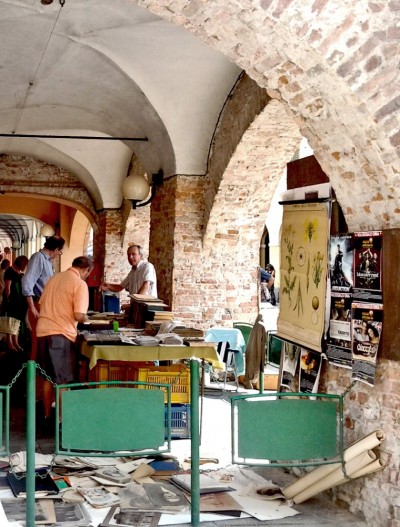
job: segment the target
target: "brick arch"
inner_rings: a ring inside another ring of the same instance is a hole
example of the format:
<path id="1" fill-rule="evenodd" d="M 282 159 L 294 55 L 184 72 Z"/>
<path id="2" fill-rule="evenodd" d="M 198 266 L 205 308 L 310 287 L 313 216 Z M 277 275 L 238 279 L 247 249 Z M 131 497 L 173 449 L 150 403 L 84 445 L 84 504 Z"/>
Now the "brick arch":
<path id="1" fill-rule="evenodd" d="M 205 260 L 204 273 L 210 280 L 218 268 L 219 294 L 225 305 L 233 314 L 239 309 L 242 315 L 254 313 L 254 308 L 258 303 L 258 284 L 259 246 L 271 200 L 286 165 L 299 145 L 301 138 L 296 124 L 286 113 L 281 102 L 274 100 L 269 102 L 255 118 L 242 137 L 229 162 L 219 186 L 209 218 L 203 244 Z M 239 287 L 235 286 L 238 274 L 240 278 Z M 226 292 L 220 291 L 225 283 Z"/>
<path id="2" fill-rule="evenodd" d="M 82 183 L 68 171 L 58 166 L 48 163 L 44 161 L 22 156 L 16 156 L 2 155 L 0 158 L 0 190 L 8 194 L 29 196 L 48 199 L 71 206 L 79 210 L 88 217 L 93 224 L 97 215 L 91 198 Z"/>
<path id="3" fill-rule="evenodd" d="M 263 0 L 256 5 L 240 2 L 227 4 L 222 0 L 214 2 L 178 2 L 166 4 L 152 0 L 139 0 L 138 4 L 167 19 L 190 30 L 212 47 L 219 50 L 245 70 L 248 75 L 269 92 L 269 96 L 282 102 L 313 149 L 315 156 L 330 179 L 343 210 L 350 230 L 399 227 L 400 219 L 398 174 L 400 170 L 398 151 L 400 140 L 397 111 L 400 99 L 396 88 L 399 78 L 397 59 L 400 46 L 396 24 L 397 2 L 316 1 L 305 7 L 302 1 Z"/>

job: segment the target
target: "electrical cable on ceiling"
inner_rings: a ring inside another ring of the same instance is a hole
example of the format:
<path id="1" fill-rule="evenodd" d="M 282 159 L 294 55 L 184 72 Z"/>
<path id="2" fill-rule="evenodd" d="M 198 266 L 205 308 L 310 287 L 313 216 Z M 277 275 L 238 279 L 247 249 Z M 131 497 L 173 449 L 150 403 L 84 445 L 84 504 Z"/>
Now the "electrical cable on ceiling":
<path id="1" fill-rule="evenodd" d="M 140 141 L 147 142 L 149 138 L 145 137 L 141 138 L 135 137 L 125 137 L 103 136 L 97 136 L 75 135 L 65 135 L 43 134 L 29 134 L 10 132 L 12 133 L 0 133 L 0 137 L 21 138 L 31 138 L 54 139 L 67 139 L 90 140 L 107 140 L 130 141 Z"/>

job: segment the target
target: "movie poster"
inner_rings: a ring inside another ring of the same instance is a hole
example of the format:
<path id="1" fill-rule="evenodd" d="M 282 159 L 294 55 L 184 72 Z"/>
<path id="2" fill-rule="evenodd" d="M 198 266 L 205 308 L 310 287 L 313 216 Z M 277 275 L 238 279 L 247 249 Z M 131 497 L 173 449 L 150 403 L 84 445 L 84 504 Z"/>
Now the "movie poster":
<path id="1" fill-rule="evenodd" d="M 320 374 L 322 363 L 322 357 L 321 353 L 309 350 L 301 349 L 300 359 L 299 380 L 299 391 L 306 393 L 318 393 Z"/>
<path id="2" fill-rule="evenodd" d="M 326 354 L 330 363 L 340 367 L 352 368 L 352 344 L 351 321 L 352 294 L 348 293 L 343 293 L 333 292 L 331 295 L 331 307 L 329 331 Z"/>
<path id="3" fill-rule="evenodd" d="M 353 285 L 353 239 L 351 234 L 344 235 L 332 236 L 330 239 L 330 275 L 331 289 L 332 291 L 349 292 Z"/>
<path id="4" fill-rule="evenodd" d="M 382 330 L 383 312 L 383 305 L 374 303 L 352 302 L 352 354 L 353 358 L 352 365 L 352 378 L 366 383 L 373 386 L 374 382 L 377 357 Z"/>
<path id="5" fill-rule="evenodd" d="M 277 333 L 280 338 L 295 342 L 299 345 L 321 352 L 321 344 L 325 326 L 326 286 L 327 279 L 328 261 L 329 218 L 327 204 L 321 203 L 305 203 L 284 205 L 281 241 L 281 259 L 280 274 L 281 278 L 280 297 L 280 309 L 277 327 Z"/>
<path id="6" fill-rule="evenodd" d="M 382 231 L 373 231 L 369 232 L 354 232 L 354 299 L 367 302 L 382 302 Z"/>

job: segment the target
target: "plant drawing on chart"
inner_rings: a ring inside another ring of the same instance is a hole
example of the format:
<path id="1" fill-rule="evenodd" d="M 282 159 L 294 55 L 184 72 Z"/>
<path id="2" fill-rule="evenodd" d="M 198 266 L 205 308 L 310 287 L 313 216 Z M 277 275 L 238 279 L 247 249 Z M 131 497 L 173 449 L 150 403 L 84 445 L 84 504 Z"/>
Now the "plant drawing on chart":
<path id="1" fill-rule="evenodd" d="M 298 285 L 296 301 L 293 311 L 297 309 L 297 313 L 299 319 L 299 317 L 301 316 L 299 315 L 304 313 L 304 310 L 302 298 L 301 287 L 300 283 L 299 281 Z"/>
<path id="2" fill-rule="evenodd" d="M 287 273 L 284 277 L 284 286 L 281 293 L 288 295 L 289 302 L 290 306 L 292 301 L 291 295 L 296 283 L 296 275 L 292 276 L 292 272 L 294 271 L 293 261 L 293 257 L 294 245 L 293 239 L 296 233 L 296 232 L 291 224 L 284 229 L 283 235 L 283 240 L 286 247 L 286 253 L 285 258 L 288 264 Z"/>
<path id="3" fill-rule="evenodd" d="M 321 280 L 323 269 L 323 267 L 324 255 L 319 252 L 321 251 L 319 251 L 314 255 L 313 262 L 313 279 L 314 283 L 317 288 Z"/>
<path id="4" fill-rule="evenodd" d="M 316 238 L 318 227 L 318 220 L 316 219 L 314 220 L 306 220 L 305 225 L 305 239 L 307 239 L 311 243 L 312 240 Z"/>

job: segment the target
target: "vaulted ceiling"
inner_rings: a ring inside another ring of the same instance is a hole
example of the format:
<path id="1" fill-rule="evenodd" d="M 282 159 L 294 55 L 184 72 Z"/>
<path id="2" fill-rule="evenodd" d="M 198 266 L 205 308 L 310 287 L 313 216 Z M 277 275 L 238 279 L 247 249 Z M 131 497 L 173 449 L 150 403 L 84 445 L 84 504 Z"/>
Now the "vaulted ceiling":
<path id="1" fill-rule="evenodd" d="M 173 174 L 202 174 L 206 171 L 209 148 L 220 112 L 241 71 L 223 55 L 207 46 L 186 30 L 160 18 L 128 0 L 55 0 L 47 6 L 48 0 L 0 0 L 0 135 L 0 154 L 25 155 L 53 163 L 68 170 L 81 180 L 91 196 L 96 208 L 118 208 L 122 201 L 120 185 L 128 170 L 132 155 L 136 155 L 146 172 L 152 174 L 162 168 L 166 176 Z M 57 138 L 53 136 L 82 136 L 99 139 Z"/>

